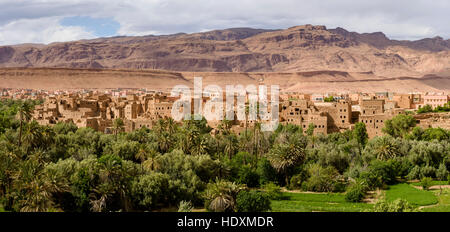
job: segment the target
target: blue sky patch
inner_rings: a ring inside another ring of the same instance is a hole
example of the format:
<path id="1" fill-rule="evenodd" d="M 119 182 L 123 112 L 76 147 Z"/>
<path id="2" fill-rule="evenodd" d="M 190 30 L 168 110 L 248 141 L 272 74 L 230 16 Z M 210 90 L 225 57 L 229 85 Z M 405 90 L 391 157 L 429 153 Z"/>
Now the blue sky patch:
<path id="1" fill-rule="evenodd" d="M 95 18 L 83 16 L 76 16 L 72 17 L 68 17 L 64 18 L 60 22 L 62 26 L 79 26 L 85 28 L 85 30 L 94 33 L 95 36 L 102 37 L 106 37 L 115 36 L 120 27 L 120 24 L 111 18 Z"/>

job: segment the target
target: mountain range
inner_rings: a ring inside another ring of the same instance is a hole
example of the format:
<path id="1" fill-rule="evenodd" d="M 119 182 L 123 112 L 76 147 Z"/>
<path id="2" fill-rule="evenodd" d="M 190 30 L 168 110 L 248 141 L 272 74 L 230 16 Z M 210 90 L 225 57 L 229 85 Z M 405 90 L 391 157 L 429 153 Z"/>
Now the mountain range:
<path id="1" fill-rule="evenodd" d="M 182 33 L 170 35 L 124 36 L 47 44 L 25 44 L 0 47 L 0 68 L 20 67 L 38 68 L 127 69 L 157 69 L 180 72 L 233 72 L 237 73 L 250 72 L 289 73 L 325 71 L 368 73 L 380 77 L 392 78 L 405 77 L 422 77 L 429 74 L 448 75 L 450 70 L 450 40 L 439 37 L 411 41 L 390 40 L 383 32 L 367 33 L 350 32 L 342 28 L 328 29 L 324 26 L 304 25 L 281 30 L 272 30 L 245 28 L 236 28 L 189 34 Z"/>

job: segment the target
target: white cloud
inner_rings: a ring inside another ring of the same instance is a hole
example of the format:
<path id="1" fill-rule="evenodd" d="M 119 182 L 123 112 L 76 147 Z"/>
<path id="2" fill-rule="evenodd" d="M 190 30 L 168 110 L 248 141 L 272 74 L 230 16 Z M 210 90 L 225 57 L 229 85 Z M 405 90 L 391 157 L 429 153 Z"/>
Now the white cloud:
<path id="1" fill-rule="evenodd" d="M 33 43 L 43 43 L 47 44 L 52 42 L 76 40 L 90 38 L 94 38 L 93 34 L 84 30 L 82 27 L 70 26 L 65 27 L 60 25 L 58 18 L 40 18 L 38 19 L 22 19 L 10 22 L 8 24 L 0 26 L 0 44 L 10 44 Z"/>
<path id="2" fill-rule="evenodd" d="M 32 42 L 53 41 L 57 39 L 62 41 L 82 38 L 90 38 L 91 33 L 85 31 L 81 28 L 60 26 L 56 19 L 74 16 L 104 17 L 112 18 L 121 24 L 118 35 L 168 34 L 182 32 L 189 33 L 203 31 L 207 29 L 221 29 L 233 27 L 249 27 L 273 29 L 280 29 L 303 24 L 312 24 L 325 25 L 330 28 L 342 27 L 351 31 L 364 32 L 383 31 L 391 38 L 402 39 L 419 39 L 425 37 L 433 37 L 439 35 L 445 38 L 450 38 L 450 0 L 399 0 L 395 1 L 389 0 L 368 1 L 352 0 L 323 0 L 319 1 L 303 0 L 230 0 L 224 1 L 202 0 L 91 0 L 24 0 L 8 1 L 0 0 L 0 44 L 15 40 Z M 24 20 L 46 24 L 50 18 L 52 22 L 51 26 L 35 26 L 41 29 L 11 26 L 6 26 L 12 24 L 28 24 Z M 13 39 L 4 38 L 8 33 L 17 37 Z"/>

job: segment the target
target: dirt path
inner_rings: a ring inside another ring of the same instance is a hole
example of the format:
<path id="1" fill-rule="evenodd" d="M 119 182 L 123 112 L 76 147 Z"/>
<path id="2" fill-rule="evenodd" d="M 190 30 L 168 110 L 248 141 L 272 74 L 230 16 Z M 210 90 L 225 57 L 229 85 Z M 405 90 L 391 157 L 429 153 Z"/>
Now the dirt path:
<path id="1" fill-rule="evenodd" d="M 421 210 L 427 208 L 431 208 L 435 207 L 439 205 L 439 203 L 437 203 L 437 204 L 425 206 L 421 206 L 417 209 Z"/>
<path id="2" fill-rule="evenodd" d="M 441 188 L 444 189 L 450 189 L 450 185 L 435 185 L 433 186 L 432 186 L 428 189 L 431 190 L 440 190 Z M 423 190 L 423 187 L 419 186 L 417 186 L 411 185 L 415 188 L 421 190 Z"/>
<path id="3" fill-rule="evenodd" d="M 327 194 L 327 192 L 307 192 L 300 190 L 289 190 L 285 188 L 283 188 L 282 187 L 281 192 L 290 193 L 297 193 L 312 194 Z"/>
<path id="4" fill-rule="evenodd" d="M 379 189 L 375 191 L 371 191 L 367 192 L 365 199 L 363 199 L 363 202 L 366 203 L 371 204 L 375 204 L 378 199 L 382 196 L 382 190 L 379 190 Z"/>

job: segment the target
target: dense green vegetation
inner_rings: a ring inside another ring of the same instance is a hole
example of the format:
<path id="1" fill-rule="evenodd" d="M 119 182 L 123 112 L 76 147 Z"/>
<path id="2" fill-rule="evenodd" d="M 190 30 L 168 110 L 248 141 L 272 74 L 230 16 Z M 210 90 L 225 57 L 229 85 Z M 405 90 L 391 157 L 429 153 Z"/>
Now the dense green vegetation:
<path id="1" fill-rule="evenodd" d="M 419 114 L 434 112 L 435 113 L 450 112 L 450 101 L 443 106 L 439 106 L 434 109 L 430 105 L 426 105 L 424 106 L 419 108 L 417 112 Z"/>
<path id="2" fill-rule="evenodd" d="M 417 194 L 418 198 L 411 198 L 414 194 L 402 194 L 415 191 L 397 184 L 403 180 L 421 180 L 425 177 L 447 182 L 450 165 L 450 132 L 439 128 L 423 130 L 416 126 L 411 116 L 399 116 L 386 122 L 385 135 L 369 140 L 364 123 L 358 123 L 353 131 L 326 135 L 314 135 L 314 124 L 304 134 L 301 127 L 292 125 L 280 126 L 275 132 L 262 132 L 259 123 L 239 135 L 231 133 L 231 122 L 223 121 L 214 135 L 206 121 L 187 120 L 177 124 L 172 119 L 160 120 L 151 130 L 146 128 L 125 134 L 123 120 L 114 120 L 113 134 L 104 134 L 88 128 L 77 128 L 74 124 L 60 123 L 52 127 L 40 125 L 30 119 L 33 102 L 10 101 L 0 103 L 0 206 L 6 211 L 56 211 L 79 212 L 152 211 L 174 208 L 183 212 L 201 208 L 210 211 L 229 212 L 244 211 L 370 211 L 375 206 L 361 202 L 371 190 L 387 189 L 386 204 L 379 204 L 379 210 L 405 209 L 409 207 L 405 202 L 398 202 L 391 207 L 390 201 L 400 197 L 414 205 L 425 204 L 419 200 L 433 203 L 429 194 Z M 301 191 L 315 192 L 320 194 L 298 193 L 282 193 L 280 187 Z"/>
<path id="3" fill-rule="evenodd" d="M 336 99 L 332 96 L 328 96 L 330 97 L 325 97 L 324 100 L 324 102 L 334 102 L 335 100 Z"/>

